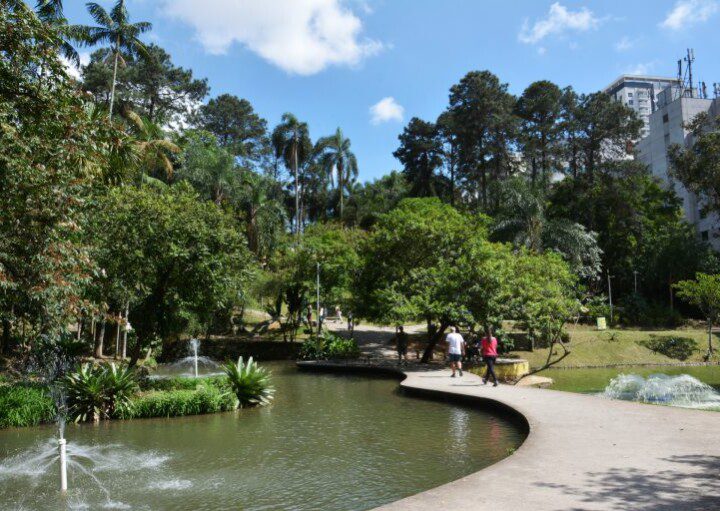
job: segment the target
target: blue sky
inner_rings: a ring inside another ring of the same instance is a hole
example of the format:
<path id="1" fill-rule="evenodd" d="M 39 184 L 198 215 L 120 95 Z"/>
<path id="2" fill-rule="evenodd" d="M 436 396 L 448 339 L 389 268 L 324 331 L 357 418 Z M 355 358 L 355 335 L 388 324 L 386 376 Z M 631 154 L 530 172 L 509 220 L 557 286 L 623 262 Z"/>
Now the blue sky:
<path id="1" fill-rule="evenodd" d="M 534 80 L 547 79 L 582 92 L 597 91 L 625 72 L 675 76 L 676 62 L 689 46 L 696 50 L 696 77 L 709 83 L 720 82 L 720 0 L 600 0 L 594 1 L 486 0 L 126 0 L 133 19 L 151 21 L 155 27 L 147 39 L 169 50 L 176 64 L 192 69 L 197 77 L 208 77 L 212 96 L 228 92 L 248 99 L 272 127 L 287 110 L 308 122 L 313 139 L 332 133 L 339 125 L 350 138 L 359 161 L 361 180 L 369 180 L 401 167 L 392 155 L 403 127 L 413 115 L 432 121 L 446 107 L 449 88 L 470 70 L 489 69 L 510 85 L 510 92 L 518 94 Z M 89 23 L 82 0 L 65 0 L 66 15 L 74 23 Z M 114 0 L 98 0 L 108 9 Z"/>

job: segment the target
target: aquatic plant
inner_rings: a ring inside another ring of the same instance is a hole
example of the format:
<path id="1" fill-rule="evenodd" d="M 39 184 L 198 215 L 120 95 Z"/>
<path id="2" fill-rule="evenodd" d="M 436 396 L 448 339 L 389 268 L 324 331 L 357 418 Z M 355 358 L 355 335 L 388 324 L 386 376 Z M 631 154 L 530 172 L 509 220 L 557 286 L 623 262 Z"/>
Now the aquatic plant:
<path id="1" fill-rule="evenodd" d="M 116 410 L 125 409 L 131 406 L 131 399 L 138 388 L 133 370 L 127 367 L 121 368 L 112 363 L 99 365 L 96 366 L 88 363 L 80 366 L 78 370 L 69 374 L 64 381 L 64 385 L 67 395 L 69 417 L 77 422 L 91 420 L 109 419 L 115 416 Z"/>
<path id="2" fill-rule="evenodd" d="M 321 336 L 314 336 L 303 343 L 300 352 L 299 357 L 304 360 L 348 359 L 358 358 L 360 355 L 359 347 L 354 339 L 346 339 L 337 335 L 328 332 Z"/>
<path id="3" fill-rule="evenodd" d="M 125 419 L 138 418 L 169 417 L 204 414 L 233 410 L 236 406 L 235 396 L 230 392 L 209 384 L 196 384 L 196 388 L 192 391 L 187 389 L 163 391 L 152 391 L 135 396 L 131 400 L 131 406 L 120 409 L 118 413 L 119 417 Z"/>
<path id="4" fill-rule="evenodd" d="M 238 400 L 238 407 L 242 407 L 268 404 L 272 399 L 274 395 L 274 388 L 271 383 L 270 373 L 266 369 L 261 367 L 250 357 L 245 364 L 243 357 L 239 357 L 237 363 L 228 360 L 223 366 L 224 371 L 228 377 L 230 387 L 234 393 Z"/>
<path id="5" fill-rule="evenodd" d="M 34 426 L 44 422 L 52 422 L 55 417 L 55 407 L 52 399 L 46 389 L 36 385 L 26 384 L 28 385 L 0 385 L 0 428 L 30 426 Z"/>

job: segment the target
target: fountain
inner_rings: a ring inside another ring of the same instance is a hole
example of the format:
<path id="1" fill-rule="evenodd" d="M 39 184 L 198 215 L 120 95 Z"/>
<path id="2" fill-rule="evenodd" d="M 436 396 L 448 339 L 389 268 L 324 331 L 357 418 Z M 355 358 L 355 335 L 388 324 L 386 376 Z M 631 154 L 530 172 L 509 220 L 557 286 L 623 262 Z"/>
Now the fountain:
<path id="1" fill-rule="evenodd" d="M 601 396 L 608 398 L 696 409 L 720 410 L 720 394 L 710 386 L 691 376 L 686 374 L 671 376 L 663 374 L 653 374 L 646 378 L 633 374 L 621 374 L 610 381 Z"/>
<path id="2" fill-rule="evenodd" d="M 194 338 L 189 341 L 188 346 L 189 355 L 166 366 L 167 372 L 171 375 L 192 376 L 196 378 L 217 374 L 218 364 L 208 357 L 199 355 L 201 341 Z M 165 372 L 161 368 L 160 373 Z"/>

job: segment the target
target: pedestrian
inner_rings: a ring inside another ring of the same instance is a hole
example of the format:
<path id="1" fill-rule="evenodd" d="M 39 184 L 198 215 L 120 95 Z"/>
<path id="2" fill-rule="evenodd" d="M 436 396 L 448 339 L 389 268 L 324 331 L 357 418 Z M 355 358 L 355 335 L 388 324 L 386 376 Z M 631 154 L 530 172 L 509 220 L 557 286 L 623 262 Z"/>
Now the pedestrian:
<path id="1" fill-rule="evenodd" d="M 449 354 L 450 367 L 452 371 L 451 377 L 456 377 L 456 368 L 461 378 L 463 376 L 462 365 L 462 358 L 465 353 L 465 342 L 457 327 L 452 327 L 452 331 L 446 337 L 446 342 L 448 346 L 448 356 Z"/>
<path id="2" fill-rule="evenodd" d="M 497 339 L 492 334 L 492 329 L 489 325 L 486 329 L 486 334 L 481 343 L 481 353 L 487 368 L 483 380 L 483 384 L 487 384 L 489 377 L 492 376 L 493 380 L 493 386 L 498 386 L 498 380 L 494 368 L 496 360 L 498 355 L 497 350 Z"/>
<path id="3" fill-rule="evenodd" d="M 351 335 L 351 337 L 354 332 L 354 320 L 352 311 L 349 311 L 347 315 L 347 328 Z"/>
<path id="4" fill-rule="evenodd" d="M 319 326 L 321 329 L 323 325 L 325 320 L 326 314 L 326 310 L 324 306 L 323 305 L 320 309 L 319 320 Z"/>
<path id="5" fill-rule="evenodd" d="M 395 342 L 396 346 L 396 350 L 398 354 L 398 365 L 402 365 L 403 363 L 407 363 L 407 353 L 409 341 L 408 336 L 404 331 L 404 326 L 398 326 L 396 330 Z"/>
<path id="6" fill-rule="evenodd" d="M 338 322 L 342 322 L 342 312 L 339 306 L 336 306 L 335 309 L 335 314 Z"/>
<path id="7" fill-rule="evenodd" d="M 308 305 L 306 313 L 306 318 L 308 326 L 308 327 L 312 329 L 313 324 L 312 323 L 312 307 L 309 305 Z"/>

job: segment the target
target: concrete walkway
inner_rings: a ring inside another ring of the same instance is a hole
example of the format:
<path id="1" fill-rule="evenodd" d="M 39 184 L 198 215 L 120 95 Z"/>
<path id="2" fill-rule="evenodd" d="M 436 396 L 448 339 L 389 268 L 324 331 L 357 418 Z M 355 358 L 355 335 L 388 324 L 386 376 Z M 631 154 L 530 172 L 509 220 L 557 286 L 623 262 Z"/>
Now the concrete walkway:
<path id="1" fill-rule="evenodd" d="M 468 373 L 462 378 L 450 378 L 447 370 L 409 371 L 401 386 L 411 392 L 429 393 L 444 396 L 469 396 L 481 402 L 488 400 L 510 407 L 524 416 L 529 425 L 529 436 L 519 449 L 505 460 L 459 480 L 379 508 L 384 511 L 497 510 L 501 511 L 630 510 L 637 511 L 720 510 L 720 413 L 608 400 L 593 396 L 541 389 L 501 385 L 496 388 L 482 385 L 479 377 Z"/>

